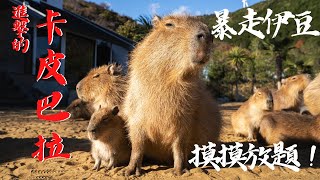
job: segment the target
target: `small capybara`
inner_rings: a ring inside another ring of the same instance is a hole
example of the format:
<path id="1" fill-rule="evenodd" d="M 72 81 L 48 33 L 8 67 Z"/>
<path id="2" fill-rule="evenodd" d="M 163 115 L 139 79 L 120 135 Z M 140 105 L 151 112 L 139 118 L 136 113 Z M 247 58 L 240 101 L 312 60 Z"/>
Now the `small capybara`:
<path id="1" fill-rule="evenodd" d="M 153 20 L 154 27 L 148 35 L 136 47 L 131 54 L 131 60 L 129 64 L 129 69 L 128 90 L 124 102 L 124 113 L 127 119 L 127 125 L 129 132 L 129 136 L 132 146 L 130 162 L 126 170 L 126 176 L 134 173 L 140 176 L 142 161 L 144 154 L 151 154 L 147 151 L 152 151 L 165 161 L 171 158 L 174 162 L 174 173 L 180 175 L 187 166 L 188 162 L 188 156 L 194 148 L 194 144 L 207 144 L 208 141 L 217 142 L 220 133 L 221 125 L 221 117 L 218 107 L 207 90 L 205 84 L 200 78 L 201 70 L 209 58 L 212 40 L 208 27 L 195 17 L 187 16 L 168 16 L 162 18 L 156 16 Z"/>
<path id="2" fill-rule="evenodd" d="M 260 125 L 259 134 L 257 140 L 262 144 L 266 144 L 270 145 L 281 141 L 289 143 L 306 142 L 313 141 L 320 142 L 320 117 L 316 118 L 308 115 L 302 115 L 295 112 L 275 111 L 266 114 L 262 119 Z"/>
<path id="3" fill-rule="evenodd" d="M 73 119 L 82 118 L 88 120 L 90 119 L 92 114 L 94 111 L 94 110 L 90 103 L 87 103 L 83 101 L 80 99 L 75 99 L 66 109 L 67 112 L 71 113 L 71 118 Z"/>
<path id="4" fill-rule="evenodd" d="M 237 136 L 238 135 L 242 135 L 246 137 L 250 140 L 253 140 L 256 134 L 255 134 L 259 126 L 261 119 L 265 113 L 267 111 L 268 111 L 272 110 L 273 106 L 273 100 L 271 91 L 267 89 L 263 88 L 264 89 L 256 89 L 254 94 L 245 102 L 244 102 L 238 110 L 232 114 L 231 118 L 232 126 Z"/>
<path id="5" fill-rule="evenodd" d="M 117 115 L 119 111 L 117 106 L 112 109 L 106 108 L 102 108 L 94 112 L 90 120 L 89 124 L 87 128 L 88 136 L 92 143 L 92 147 L 91 152 L 93 157 L 95 161 L 94 170 L 99 170 L 101 162 L 104 161 L 108 163 L 106 167 L 108 170 L 116 166 L 123 165 L 129 162 L 131 149 L 129 145 L 129 141 L 127 137 L 127 133 L 125 129 L 125 125 L 124 121 L 121 117 Z"/>
<path id="6" fill-rule="evenodd" d="M 320 115 L 320 72 L 315 79 L 308 85 L 304 91 L 304 103 L 308 111 L 314 116 Z"/>
<path id="7" fill-rule="evenodd" d="M 310 82 L 310 75 L 308 74 L 301 74 L 299 75 L 292 76 L 288 78 L 287 78 L 283 81 L 283 85 L 279 88 L 281 89 L 272 92 L 273 99 L 274 105 L 273 109 L 276 111 L 285 110 L 291 110 L 299 112 L 304 105 L 303 104 L 303 92 L 304 90 Z"/>
<path id="8" fill-rule="evenodd" d="M 76 88 L 78 96 L 80 99 L 91 104 L 95 111 L 98 110 L 99 106 L 103 108 L 111 108 L 122 103 L 124 95 L 126 91 L 126 77 L 121 74 L 121 67 L 114 64 L 105 65 L 92 69 L 85 78 L 84 78 L 77 84 Z"/>

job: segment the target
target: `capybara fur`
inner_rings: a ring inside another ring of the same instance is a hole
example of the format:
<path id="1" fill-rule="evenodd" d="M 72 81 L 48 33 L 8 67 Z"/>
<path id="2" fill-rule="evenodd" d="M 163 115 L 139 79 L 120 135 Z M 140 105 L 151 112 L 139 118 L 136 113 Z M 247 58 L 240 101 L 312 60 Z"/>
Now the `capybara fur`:
<path id="1" fill-rule="evenodd" d="M 78 83 L 76 87 L 77 93 L 79 98 L 85 102 L 91 103 L 95 111 L 101 106 L 103 108 L 111 108 L 117 105 L 122 104 L 123 98 L 126 91 L 126 77 L 121 74 L 121 67 L 114 64 L 105 65 L 92 69 L 85 78 L 84 78 Z"/>
<path id="2" fill-rule="evenodd" d="M 308 85 L 304 91 L 304 103 L 308 111 L 314 116 L 320 115 L 320 72 L 315 79 Z"/>
<path id="3" fill-rule="evenodd" d="M 91 104 L 83 101 L 80 99 L 75 99 L 66 109 L 67 112 L 71 113 L 71 118 L 74 119 L 82 118 L 88 120 L 90 119 L 92 114 L 94 111 L 94 110 Z"/>
<path id="4" fill-rule="evenodd" d="M 266 114 L 261 120 L 258 138 L 257 137 L 259 143 L 270 145 L 277 143 L 280 141 L 287 143 L 310 142 L 320 142 L 320 116 L 317 119 L 312 116 L 308 115 L 302 115 L 298 113 L 294 112 L 279 111 L 275 111 Z"/>
<path id="5" fill-rule="evenodd" d="M 254 140 L 252 139 L 256 137 L 256 132 L 259 126 L 261 120 L 266 111 L 270 111 L 273 107 L 273 103 L 272 94 L 270 90 L 264 88 L 262 89 L 256 89 L 254 94 L 245 102 L 243 103 L 237 111 L 232 114 L 231 118 L 232 126 L 234 130 L 236 135 L 241 135 L 246 137 L 250 140 Z"/>
<path id="6" fill-rule="evenodd" d="M 185 16 L 167 16 L 162 19 L 156 16 L 153 20 L 154 26 L 150 33 L 146 36 L 144 40 L 138 44 L 131 54 L 131 60 L 129 66 L 128 90 L 124 103 L 124 113 L 127 119 L 127 125 L 132 148 L 130 162 L 126 170 L 126 176 L 135 172 L 136 176 L 140 174 L 143 155 L 151 150 L 164 160 L 173 159 L 174 163 L 174 173 L 180 175 L 186 167 L 188 163 L 188 156 L 194 148 L 194 144 L 207 144 L 208 141 L 217 142 L 220 133 L 221 123 L 221 117 L 218 107 L 207 90 L 205 84 L 200 78 L 201 71 L 204 65 L 209 59 L 212 40 L 208 27 L 195 17 Z"/>
<path id="7" fill-rule="evenodd" d="M 106 168 L 110 169 L 116 166 L 123 165 L 127 164 L 129 162 L 130 154 L 131 149 L 129 145 L 129 141 L 127 137 L 127 133 L 125 129 L 125 124 L 122 118 L 117 115 L 119 111 L 117 106 L 112 109 L 106 108 L 102 108 L 94 112 L 90 120 L 89 124 L 87 128 L 88 136 L 92 143 L 92 147 L 91 152 L 95 162 L 93 169 L 99 170 L 101 162 L 103 161 L 107 164 Z"/>
<path id="8" fill-rule="evenodd" d="M 303 92 L 304 90 L 310 82 L 310 75 L 306 74 L 302 74 L 293 76 L 287 78 L 283 81 L 283 85 L 279 88 L 281 89 L 272 92 L 273 99 L 274 105 L 274 109 L 275 111 L 286 110 L 291 110 L 299 112 L 303 106 Z"/>

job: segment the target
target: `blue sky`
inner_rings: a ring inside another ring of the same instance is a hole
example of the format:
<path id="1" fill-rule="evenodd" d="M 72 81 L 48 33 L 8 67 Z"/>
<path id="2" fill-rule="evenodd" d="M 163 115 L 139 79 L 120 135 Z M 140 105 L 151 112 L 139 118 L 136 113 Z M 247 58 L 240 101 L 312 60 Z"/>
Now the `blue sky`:
<path id="1" fill-rule="evenodd" d="M 135 19 L 140 15 L 150 15 L 155 14 L 162 16 L 171 13 L 178 13 L 185 12 L 189 14 L 194 15 L 212 14 L 216 11 L 219 11 L 223 9 L 227 9 L 232 12 L 239 9 L 243 8 L 242 0 L 86 0 L 91 1 L 97 3 L 106 3 L 110 5 L 111 9 L 120 14 L 129 16 Z M 249 6 L 261 1 L 263 0 L 247 0 Z"/>

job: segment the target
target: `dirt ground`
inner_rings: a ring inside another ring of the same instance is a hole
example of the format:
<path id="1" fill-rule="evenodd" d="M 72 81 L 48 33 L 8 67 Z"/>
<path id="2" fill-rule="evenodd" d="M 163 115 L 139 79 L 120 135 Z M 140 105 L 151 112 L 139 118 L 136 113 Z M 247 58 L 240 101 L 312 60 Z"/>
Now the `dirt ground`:
<path id="1" fill-rule="evenodd" d="M 94 162 L 90 154 L 90 143 L 87 138 L 85 129 L 89 121 L 81 120 L 69 120 L 57 123 L 50 122 L 46 122 L 38 120 L 34 109 L 25 110 L 19 109 L 12 110 L 8 108 L 0 110 L 0 179 L 126 179 L 123 175 L 123 167 L 119 167 L 109 171 L 105 171 L 103 167 L 98 172 L 90 169 L 93 167 Z M 287 168 L 276 167 L 274 171 L 263 165 L 259 167 L 257 165 L 253 170 L 243 171 L 240 167 L 222 168 L 220 172 L 211 167 L 201 168 L 193 168 L 188 172 L 179 177 L 174 176 L 169 172 L 172 167 L 168 166 L 149 164 L 144 164 L 143 169 L 143 175 L 139 177 L 130 176 L 129 179 L 207 179 L 285 179 L 320 179 L 320 152 L 316 151 L 312 167 L 310 167 L 310 145 L 304 145 L 298 150 L 301 166 L 299 172 L 295 172 Z M 41 162 L 31 157 L 31 154 L 38 149 L 34 144 L 38 141 L 38 135 L 42 135 L 49 140 L 52 136 L 51 132 L 56 132 L 63 138 L 64 152 L 71 153 L 72 158 L 68 159 L 59 158 L 51 159 Z M 221 138 L 221 142 L 225 144 L 231 144 L 235 142 L 243 142 L 245 147 L 248 143 L 246 139 L 234 136 L 230 122 L 230 115 L 242 104 L 236 103 L 227 103 L 220 106 L 223 114 L 223 128 Z"/>

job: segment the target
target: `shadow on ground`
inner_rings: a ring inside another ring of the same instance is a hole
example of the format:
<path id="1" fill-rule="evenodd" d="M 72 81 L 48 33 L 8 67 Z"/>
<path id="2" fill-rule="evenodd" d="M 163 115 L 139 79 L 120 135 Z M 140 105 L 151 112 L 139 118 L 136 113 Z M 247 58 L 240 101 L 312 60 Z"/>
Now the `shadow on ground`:
<path id="1" fill-rule="evenodd" d="M 0 139 L 0 164 L 6 162 L 13 161 L 17 159 L 25 157 L 30 157 L 31 159 L 31 154 L 39 149 L 37 148 L 39 147 L 35 146 L 35 143 L 38 142 L 38 138 L 3 138 L 5 139 Z M 62 137 L 63 138 L 63 142 L 64 148 L 63 153 L 70 153 L 76 151 L 84 151 L 89 152 L 90 150 L 90 144 L 89 140 L 83 139 L 70 138 L 66 138 Z M 51 140 L 47 139 L 47 142 Z M 47 155 L 47 150 L 46 153 Z"/>

